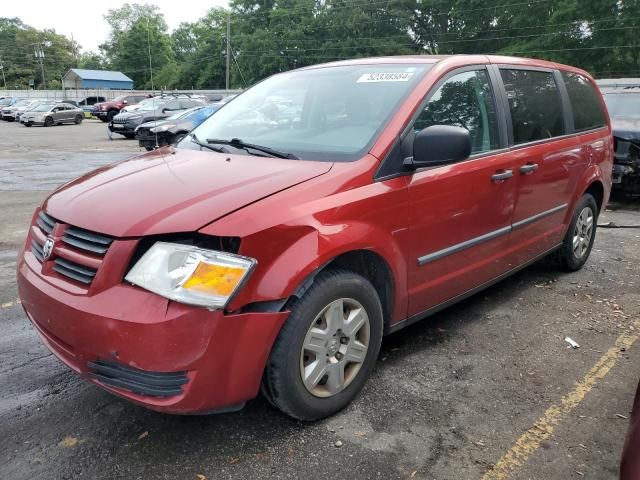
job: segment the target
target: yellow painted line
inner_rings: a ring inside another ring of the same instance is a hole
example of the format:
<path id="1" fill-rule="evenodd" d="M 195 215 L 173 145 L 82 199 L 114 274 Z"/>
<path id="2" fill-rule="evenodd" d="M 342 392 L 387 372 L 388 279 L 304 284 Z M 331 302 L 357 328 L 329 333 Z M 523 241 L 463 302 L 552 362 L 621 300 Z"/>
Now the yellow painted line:
<path id="1" fill-rule="evenodd" d="M 482 478 L 482 480 L 504 480 L 525 463 L 532 454 L 539 448 L 542 443 L 552 435 L 555 427 L 568 416 L 571 411 L 575 409 L 598 381 L 605 377 L 614 366 L 622 353 L 621 348 L 628 349 L 637 341 L 640 335 L 636 333 L 640 327 L 640 321 L 635 321 L 633 332 L 620 335 L 614 344 L 576 385 L 571 392 L 563 396 L 558 404 L 548 408 L 540 419 L 526 432 L 511 447 Z"/>
<path id="2" fill-rule="evenodd" d="M 21 304 L 21 300 L 19 298 L 15 300 L 15 301 L 3 303 L 4 304 L 0 304 L 0 308 L 2 308 L 3 309 L 12 307 L 12 306 Z"/>

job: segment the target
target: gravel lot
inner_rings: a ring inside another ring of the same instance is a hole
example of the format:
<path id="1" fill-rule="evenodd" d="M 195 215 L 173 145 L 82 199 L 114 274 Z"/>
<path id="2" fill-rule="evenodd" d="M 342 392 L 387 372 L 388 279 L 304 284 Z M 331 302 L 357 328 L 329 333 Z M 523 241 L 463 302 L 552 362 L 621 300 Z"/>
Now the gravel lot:
<path id="1" fill-rule="evenodd" d="M 0 123 L 0 321 L 3 332 L 0 345 L 0 479 L 194 479 L 301 478 L 530 479 L 615 479 L 634 392 L 640 375 L 640 345 L 632 345 L 640 332 L 640 229 L 600 229 L 590 261 L 580 273 L 563 274 L 538 264 L 428 320 L 386 338 L 375 373 L 356 402 L 333 418 L 313 424 L 295 422 L 273 410 L 259 397 L 239 413 L 214 416 L 166 416 L 137 407 L 80 380 L 41 345 L 18 303 L 14 276 L 16 251 L 23 240 L 33 209 L 51 189 L 83 172 L 140 152 L 134 140 L 108 140 L 105 123 L 89 120 L 80 125 L 28 129 L 16 124 Z M 640 224 L 639 210 L 628 204 L 604 213 L 600 223 Z M 565 335 L 579 342 L 580 349 L 566 348 Z"/>

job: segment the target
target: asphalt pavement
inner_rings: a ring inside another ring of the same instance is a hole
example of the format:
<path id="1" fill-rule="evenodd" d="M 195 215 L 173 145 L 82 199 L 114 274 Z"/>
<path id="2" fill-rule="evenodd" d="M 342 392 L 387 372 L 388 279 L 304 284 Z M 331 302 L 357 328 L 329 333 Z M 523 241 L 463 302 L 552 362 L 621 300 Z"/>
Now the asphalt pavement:
<path id="1" fill-rule="evenodd" d="M 0 122 L 0 393 L 0 479 L 242 479 L 257 478 L 452 479 L 615 479 L 640 367 L 640 229 L 599 229 L 591 258 L 582 271 L 566 275 L 539 263 L 438 315 L 385 338 L 375 372 L 356 402 L 331 419 L 310 424 L 294 421 L 273 410 L 261 397 L 237 413 L 209 416 L 172 416 L 159 414 L 131 404 L 81 380 L 48 352 L 27 320 L 17 298 L 15 282 L 16 250 L 24 239 L 33 209 L 58 185 L 96 167 L 141 153 L 134 140 L 108 140 L 105 124 L 94 120 L 75 125 L 31 129 Z M 640 224 L 637 204 L 622 203 L 603 213 L 600 223 Z M 568 336 L 581 346 L 571 349 L 564 339 Z"/>

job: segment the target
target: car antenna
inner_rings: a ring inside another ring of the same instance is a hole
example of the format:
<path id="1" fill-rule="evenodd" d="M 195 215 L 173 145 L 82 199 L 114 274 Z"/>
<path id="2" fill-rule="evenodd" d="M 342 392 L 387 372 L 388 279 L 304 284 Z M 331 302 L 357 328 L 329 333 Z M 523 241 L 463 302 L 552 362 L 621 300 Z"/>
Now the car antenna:
<path id="1" fill-rule="evenodd" d="M 152 93 L 152 106 L 155 116 L 155 93 L 153 76 L 152 61 L 151 54 L 150 33 L 150 29 L 149 16 L 148 13 L 146 17 L 147 23 L 147 31 L 148 51 L 148 55 L 150 76 Z M 157 131 L 154 131 L 155 141 L 155 149 L 159 149 L 158 139 L 158 135 Z M 157 121 L 156 124 L 157 127 Z"/>

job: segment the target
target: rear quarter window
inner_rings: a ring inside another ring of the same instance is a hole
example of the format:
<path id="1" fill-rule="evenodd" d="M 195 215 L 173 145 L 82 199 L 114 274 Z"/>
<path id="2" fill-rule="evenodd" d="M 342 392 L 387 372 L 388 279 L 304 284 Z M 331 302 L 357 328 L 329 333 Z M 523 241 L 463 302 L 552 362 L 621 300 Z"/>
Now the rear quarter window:
<path id="1" fill-rule="evenodd" d="M 593 85 L 587 78 L 580 74 L 562 71 L 562 75 L 568 94 L 573 114 L 574 127 L 575 131 L 582 131 L 602 127 L 606 125 L 606 117 L 601 103 L 600 98 Z"/>
<path id="2" fill-rule="evenodd" d="M 514 144 L 521 144 L 560 136 L 565 133 L 561 96 L 559 89 L 552 72 L 521 69 L 500 69 L 501 75 L 505 88 L 508 100 L 512 123 Z"/>

